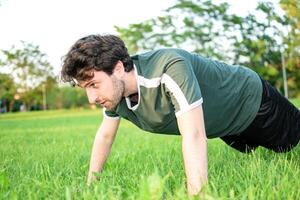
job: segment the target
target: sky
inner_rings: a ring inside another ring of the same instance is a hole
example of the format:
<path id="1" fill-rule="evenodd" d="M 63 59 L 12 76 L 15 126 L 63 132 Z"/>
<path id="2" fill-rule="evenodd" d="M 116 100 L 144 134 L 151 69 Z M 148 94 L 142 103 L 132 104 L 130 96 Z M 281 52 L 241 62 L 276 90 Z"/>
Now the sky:
<path id="1" fill-rule="evenodd" d="M 61 63 L 61 57 L 65 55 L 73 43 L 81 37 L 91 34 L 117 34 L 113 26 L 126 27 L 128 24 L 139 23 L 145 20 L 153 18 L 163 14 L 163 10 L 175 4 L 176 0 L 81 0 L 0 0 L 0 49 L 8 49 L 13 45 L 19 45 L 21 40 L 40 46 L 41 51 L 47 55 L 48 61 L 53 65 L 55 74 L 60 71 Z M 238 14 L 244 14 L 254 9 L 257 4 L 257 0 L 253 0 L 245 2 L 245 0 L 222 0 L 231 4 L 231 12 Z"/>

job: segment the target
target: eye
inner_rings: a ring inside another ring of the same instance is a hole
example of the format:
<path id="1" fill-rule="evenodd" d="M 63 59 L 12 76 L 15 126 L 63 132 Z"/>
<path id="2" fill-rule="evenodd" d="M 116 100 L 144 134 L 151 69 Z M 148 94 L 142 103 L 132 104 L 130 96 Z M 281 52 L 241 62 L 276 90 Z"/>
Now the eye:
<path id="1" fill-rule="evenodd" d="M 88 86 L 92 88 L 97 88 L 98 86 L 98 84 L 94 83 L 92 83 Z"/>

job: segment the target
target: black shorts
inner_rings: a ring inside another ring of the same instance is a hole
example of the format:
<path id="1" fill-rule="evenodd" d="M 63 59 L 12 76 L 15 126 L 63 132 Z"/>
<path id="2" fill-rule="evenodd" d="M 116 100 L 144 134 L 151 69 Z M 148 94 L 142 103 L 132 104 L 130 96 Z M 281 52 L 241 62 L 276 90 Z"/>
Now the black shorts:
<path id="1" fill-rule="evenodd" d="M 262 79 L 263 91 L 261 104 L 258 112 L 253 122 L 249 126 L 248 128 L 239 134 L 235 135 L 230 135 L 222 137 L 221 138 L 225 143 L 238 150 L 246 153 L 257 148 L 259 146 L 266 147 L 264 148 L 270 149 L 276 152 L 287 152 L 289 151 L 298 144 L 300 137 L 300 111 L 284 97 L 273 87 L 265 80 Z"/>

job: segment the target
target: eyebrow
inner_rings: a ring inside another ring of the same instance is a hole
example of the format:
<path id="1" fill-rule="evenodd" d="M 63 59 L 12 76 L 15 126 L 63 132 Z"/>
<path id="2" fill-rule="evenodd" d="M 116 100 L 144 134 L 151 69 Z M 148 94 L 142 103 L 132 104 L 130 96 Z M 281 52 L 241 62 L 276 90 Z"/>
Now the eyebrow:
<path id="1" fill-rule="evenodd" d="M 90 83 L 94 81 L 95 80 L 92 80 L 88 81 L 85 85 L 84 83 L 83 88 L 87 87 Z"/>

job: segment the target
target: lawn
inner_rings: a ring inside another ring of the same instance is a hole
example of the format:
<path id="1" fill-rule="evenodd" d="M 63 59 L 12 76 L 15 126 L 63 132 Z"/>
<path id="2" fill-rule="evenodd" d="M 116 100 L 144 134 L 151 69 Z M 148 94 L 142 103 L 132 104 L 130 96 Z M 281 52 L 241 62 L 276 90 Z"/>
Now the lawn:
<path id="1" fill-rule="evenodd" d="M 88 187 L 85 183 L 93 139 L 98 126 L 102 118 L 101 110 L 62 110 L 54 111 L 23 113 L 0 115 L 0 198 L 5 199 L 142 199 L 187 199 L 185 192 L 185 179 L 181 154 L 180 136 L 157 135 L 144 132 L 125 120 L 122 120 L 120 128 L 110 156 L 103 172 L 100 176 L 100 181 Z M 300 199 L 300 145 L 287 154 L 279 154 L 260 148 L 253 153 L 246 155 L 231 149 L 218 139 L 209 140 L 208 148 L 209 160 L 209 184 L 204 190 L 204 199 Z M 299 106 L 300 101 L 292 101 Z"/>

